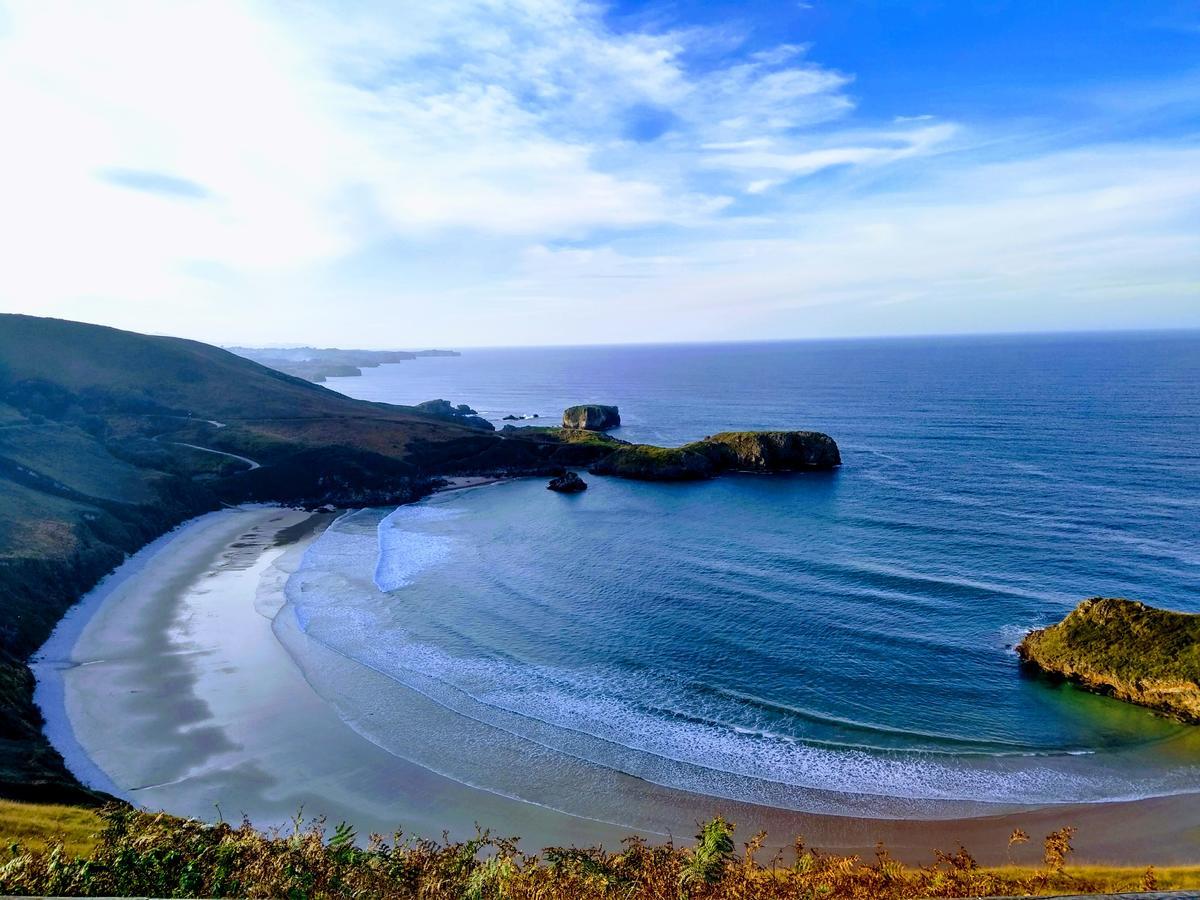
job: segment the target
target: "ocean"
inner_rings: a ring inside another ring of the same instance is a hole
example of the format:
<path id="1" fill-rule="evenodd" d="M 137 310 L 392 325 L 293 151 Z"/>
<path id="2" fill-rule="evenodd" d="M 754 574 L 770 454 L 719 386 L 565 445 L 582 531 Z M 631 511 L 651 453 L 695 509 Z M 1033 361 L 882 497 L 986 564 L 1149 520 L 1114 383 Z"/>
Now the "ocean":
<path id="1" fill-rule="evenodd" d="M 741 344 L 466 350 L 460 358 L 429 358 L 365 370 L 362 378 L 331 379 L 329 386 L 358 398 L 407 404 L 438 398 L 471 405 L 500 427 L 503 415 L 541 416 L 531 424 L 554 424 L 565 406 L 586 401 L 620 405 L 622 439 L 673 445 L 730 429 L 816 429 L 838 440 L 845 464 L 835 473 L 727 477 L 702 483 L 652 484 L 589 476 L 586 493 L 567 497 L 545 490 L 545 479 L 524 479 L 437 495 L 413 506 L 348 513 L 311 546 L 287 585 L 288 609 L 306 636 L 326 650 L 319 666 L 299 641 L 287 645 L 317 691 L 356 729 L 382 748 L 470 785 L 578 815 L 622 821 L 589 773 L 612 769 L 664 787 L 799 810 L 874 816 L 939 817 L 1039 804 L 1131 799 L 1200 790 L 1200 733 L 1134 707 L 1022 674 L 1012 647 L 1026 630 L 1056 621 L 1086 596 L 1121 596 L 1200 613 L 1200 334 L 1178 333 L 869 340 Z M 423 697 L 420 716 L 405 698 Z"/>

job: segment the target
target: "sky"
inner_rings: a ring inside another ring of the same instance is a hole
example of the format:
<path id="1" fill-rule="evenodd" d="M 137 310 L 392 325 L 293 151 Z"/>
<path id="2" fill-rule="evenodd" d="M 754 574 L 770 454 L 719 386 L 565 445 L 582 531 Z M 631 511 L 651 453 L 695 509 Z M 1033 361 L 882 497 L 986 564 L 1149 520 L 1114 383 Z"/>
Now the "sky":
<path id="1" fill-rule="evenodd" d="M 706 0 L 590 3 L 573 0 L 242 2 L 235 0 L 0 0 L 0 311 L 63 317 L 226 344 L 404 347 L 748 340 L 888 335 L 1200 327 L 1200 2 L 1168 0 Z"/>

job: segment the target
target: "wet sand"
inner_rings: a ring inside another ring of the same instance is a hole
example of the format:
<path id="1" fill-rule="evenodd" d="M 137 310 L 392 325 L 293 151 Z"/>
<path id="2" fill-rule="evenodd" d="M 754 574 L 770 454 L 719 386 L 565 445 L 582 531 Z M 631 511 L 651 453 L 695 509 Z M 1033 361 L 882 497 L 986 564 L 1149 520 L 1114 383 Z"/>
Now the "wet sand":
<path id="1" fill-rule="evenodd" d="M 822 849 L 869 853 L 880 839 L 906 861 L 928 861 L 933 847 L 952 849 L 961 841 L 983 862 L 1006 861 L 1008 835 L 1019 826 L 1036 838 L 1014 856 L 1018 861 L 1037 858 L 1036 837 L 1068 823 L 1078 827 L 1076 858 L 1081 861 L 1164 865 L 1195 861 L 1200 833 L 1200 798 L 1194 795 L 1125 803 L 1058 806 L 966 819 L 908 821 L 810 815 L 711 798 L 661 787 L 605 769 L 600 788 L 630 798 L 628 818 L 615 823 L 582 818 L 459 783 L 385 751 L 358 733 L 318 696 L 281 642 L 306 641 L 284 604 L 283 588 L 308 544 L 335 516 L 274 508 L 239 508 L 195 519 L 136 554 L 64 619 L 34 665 L 48 733 L 80 780 L 144 807 L 207 819 L 250 817 L 259 827 L 286 826 L 298 815 L 353 822 L 362 833 L 442 835 L 466 837 L 478 822 L 498 833 L 521 836 L 527 850 L 555 844 L 614 844 L 635 830 L 653 839 L 690 839 L 697 822 L 719 812 L 738 824 L 743 839 L 761 827 L 771 834 L 770 845 L 790 846 L 795 835 Z M 537 772 L 531 770 L 529 796 L 537 796 Z"/>

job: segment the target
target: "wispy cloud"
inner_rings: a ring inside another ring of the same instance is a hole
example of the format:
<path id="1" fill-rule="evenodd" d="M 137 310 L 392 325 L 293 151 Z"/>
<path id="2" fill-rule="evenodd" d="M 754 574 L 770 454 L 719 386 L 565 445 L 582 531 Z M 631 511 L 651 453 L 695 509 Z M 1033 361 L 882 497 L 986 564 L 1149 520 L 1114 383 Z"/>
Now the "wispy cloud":
<path id="1" fill-rule="evenodd" d="M 210 192 L 202 185 L 190 180 L 165 173 L 117 168 L 104 170 L 97 174 L 101 179 L 119 187 L 172 197 L 187 199 L 202 199 L 209 196 Z"/>
<path id="2" fill-rule="evenodd" d="M 819 64 L 813 47 L 791 42 L 750 50 L 738 36 L 699 27 L 613 29 L 597 4 L 564 0 L 451 0 L 430 4 L 294 4 L 285 9 L 235 0 L 167 4 L 130 0 L 95 5 L 2 0 L 0 111 L 7 135 L 0 147 L 0 237 L 7 259 L 0 271 L 0 306 L 237 340 L 335 339 L 342 343 L 389 342 L 361 321 L 403 321 L 407 340 L 562 340 L 583 322 L 609 329 L 601 337 L 713 337 L 730 333 L 719 317 L 772 329 L 802 327 L 798 310 L 828 309 L 827 330 L 851 327 L 866 304 L 886 302 L 898 310 L 986 283 L 989 297 L 1054 284 L 1078 296 L 1148 277 L 1153 265 L 1174 286 L 1182 249 L 1196 232 L 1196 189 L 1182 149 L 1133 142 L 1076 155 L 1010 138 L 1004 151 L 978 152 L 980 134 L 1003 135 L 1003 123 L 953 122 L 925 113 L 873 121 L 857 113 L 854 74 Z M 610 312 L 634 305 L 656 333 L 625 335 Z M 1106 255 L 1089 276 L 1082 255 L 1100 249 Z M 1138 167 L 1153 152 L 1156 170 Z M 680 318 L 689 301 L 701 312 Z"/>

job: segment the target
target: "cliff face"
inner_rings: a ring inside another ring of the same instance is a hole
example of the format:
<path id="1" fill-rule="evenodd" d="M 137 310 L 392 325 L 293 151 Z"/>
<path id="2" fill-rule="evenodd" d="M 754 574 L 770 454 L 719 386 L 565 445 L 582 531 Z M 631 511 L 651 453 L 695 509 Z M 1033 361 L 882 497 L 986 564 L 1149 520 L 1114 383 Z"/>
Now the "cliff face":
<path id="1" fill-rule="evenodd" d="M 602 431 L 621 426 L 621 422 L 618 407 L 614 406 L 592 404 L 572 406 L 564 410 L 562 424 L 563 428 L 596 431 Z"/>
<path id="2" fill-rule="evenodd" d="M 1200 724 L 1200 616 L 1158 609 L 1127 599 L 1095 598 L 1083 601 L 1059 624 L 1031 632 L 1016 648 L 1025 665 L 1072 681 L 1085 688 L 1157 710 L 1182 721 Z"/>

